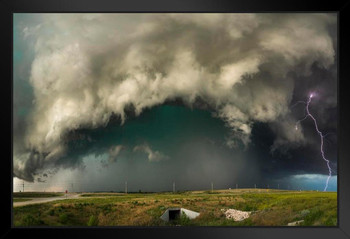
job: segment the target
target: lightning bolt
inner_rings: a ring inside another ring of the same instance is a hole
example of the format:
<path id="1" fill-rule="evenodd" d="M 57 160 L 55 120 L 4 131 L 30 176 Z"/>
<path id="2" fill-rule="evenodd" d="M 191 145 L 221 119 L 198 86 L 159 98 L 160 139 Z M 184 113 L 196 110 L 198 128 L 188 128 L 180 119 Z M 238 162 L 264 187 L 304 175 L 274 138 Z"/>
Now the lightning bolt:
<path id="1" fill-rule="evenodd" d="M 312 92 L 309 96 L 308 101 L 306 102 L 306 116 L 300 120 L 298 120 L 296 124 L 295 129 L 298 130 L 298 124 L 303 121 L 309 117 L 313 120 L 315 127 L 316 130 L 319 135 L 321 140 L 320 149 L 323 160 L 326 162 L 329 172 L 324 190 L 325 191 L 327 190 L 330 177 L 332 176 L 332 171 L 330 165 L 329 166 L 330 162 L 328 159 L 326 159 L 323 148 L 324 142 L 324 137 L 325 137 L 319 129 L 318 126 L 317 122 L 313 115 L 311 114 L 309 110 L 309 106 L 314 95 Z M 300 102 L 296 102 L 298 103 L 303 102 L 301 103 L 305 103 L 305 102 L 301 101 Z"/>

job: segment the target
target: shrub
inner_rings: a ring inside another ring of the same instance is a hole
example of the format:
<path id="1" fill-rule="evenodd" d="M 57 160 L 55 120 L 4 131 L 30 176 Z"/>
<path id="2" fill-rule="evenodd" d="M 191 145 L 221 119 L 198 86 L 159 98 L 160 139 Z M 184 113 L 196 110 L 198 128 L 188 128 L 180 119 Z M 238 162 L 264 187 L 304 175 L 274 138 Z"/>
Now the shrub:
<path id="1" fill-rule="evenodd" d="M 64 213 L 59 216 L 59 220 L 62 224 L 66 224 L 68 221 L 68 215 L 65 213 Z"/>
<path id="2" fill-rule="evenodd" d="M 39 219 L 34 218 L 32 215 L 27 215 L 22 219 L 22 223 L 20 223 L 24 226 L 28 226 L 39 225 L 43 224 L 43 221 Z"/>
<path id="3" fill-rule="evenodd" d="M 98 218 L 96 216 L 92 215 L 91 215 L 87 224 L 89 226 L 97 226 L 98 224 Z"/>
<path id="4" fill-rule="evenodd" d="M 324 224 L 327 226 L 336 226 L 337 224 L 337 218 L 335 218 L 329 217 L 325 222 Z"/>
<path id="5" fill-rule="evenodd" d="M 54 216 L 55 212 L 54 209 L 50 209 L 48 213 L 50 216 Z"/>
<path id="6" fill-rule="evenodd" d="M 252 206 L 247 204 L 247 206 L 246 204 L 243 208 L 243 211 L 256 211 L 257 209 L 258 208 L 254 205 L 252 205 Z"/>
<path id="7" fill-rule="evenodd" d="M 183 212 L 180 217 L 179 221 L 180 225 L 190 225 L 191 221 L 189 217 L 187 217 L 187 215 Z"/>
<path id="8" fill-rule="evenodd" d="M 309 213 L 309 214 L 305 216 L 305 219 L 304 224 L 307 225 L 312 225 L 323 216 L 324 212 L 318 209 L 314 209 L 314 210 Z"/>
<path id="9" fill-rule="evenodd" d="M 301 214 L 302 217 L 304 217 L 310 213 L 310 211 L 308 210 L 302 210 L 300 214 Z"/>

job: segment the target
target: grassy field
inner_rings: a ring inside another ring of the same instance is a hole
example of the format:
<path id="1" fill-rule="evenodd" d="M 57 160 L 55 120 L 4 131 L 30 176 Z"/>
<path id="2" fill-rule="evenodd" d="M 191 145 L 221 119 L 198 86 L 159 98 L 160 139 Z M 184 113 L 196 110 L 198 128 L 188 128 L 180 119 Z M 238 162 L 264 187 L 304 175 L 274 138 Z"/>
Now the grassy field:
<path id="1" fill-rule="evenodd" d="M 13 198 L 13 202 L 23 202 L 32 200 L 33 199 L 27 198 Z"/>
<path id="2" fill-rule="evenodd" d="M 171 225 L 194 226 L 286 226 L 289 222 L 304 220 L 299 226 L 337 226 L 337 194 L 334 192 L 292 191 L 258 189 L 233 190 L 203 191 L 198 191 L 178 193 L 135 193 L 131 194 L 113 193 L 84 193 L 77 199 L 70 199 L 13 208 L 15 226 L 167 226 Z M 182 217 L 178 220 L 173 222 L 163 222 L 160 217 L 168 207 L 181 207 L 198 212 L 200 216 L 192 220 Z M 231 209 L 229 208 L 252 212 L 251 216 L 243 221 L 237 222 L 226 218 L 221 209 Z"/>
<path id="3" fill-rule="evenodd" d="M 14 192 L 13 194 L 13 198 L 40 198 L 53 197 L 65 195 L 64 194 L 64 193 L 45 192 L 44 192 Z"/>

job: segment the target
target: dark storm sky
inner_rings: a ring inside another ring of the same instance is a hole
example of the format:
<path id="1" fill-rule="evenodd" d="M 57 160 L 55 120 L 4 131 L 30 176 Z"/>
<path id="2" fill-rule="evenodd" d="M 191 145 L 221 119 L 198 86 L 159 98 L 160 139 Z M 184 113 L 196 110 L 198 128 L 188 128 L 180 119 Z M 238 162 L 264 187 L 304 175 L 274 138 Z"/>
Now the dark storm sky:
<path id="1" fill-rule="evenodd" d="M 298 120 L 305 116 L 305 105 L 294 103 L 306 100 L 312 91 L 315 95 L 309 109 L 317 120 L 320 129 L 325 135 L 325 153 L 335 176 L 337 169 L 337 140 L 336 16 L 327 14 L 99 14 L 14 14 L 14 191 L 19 190 L 20 179 L 26 180 L 31 190 L 81 190 L 86 191 L 123 190 L 125 180 L 130 190 L 155 191 L 171 190 L 174 180 L 178 190 L 208 189 L 212 181 L 216 188 L 253 187 L 273 187 L 323 190 L 327 176 L 328 169 L 320 154 L 320 139 L 310 118 L 298 124 L 299 131 L 294 129 Z M 336 190 L 336 176 L 331 179 L 328 190 Z"/>

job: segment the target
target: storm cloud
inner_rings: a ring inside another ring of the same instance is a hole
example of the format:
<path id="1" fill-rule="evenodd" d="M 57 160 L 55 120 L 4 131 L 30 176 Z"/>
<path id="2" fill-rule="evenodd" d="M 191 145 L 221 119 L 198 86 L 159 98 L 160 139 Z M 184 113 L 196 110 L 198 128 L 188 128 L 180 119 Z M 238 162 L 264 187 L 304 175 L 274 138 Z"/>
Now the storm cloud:
<path id="1" fill-rule="evenodd" d="M 147 159 L 148 157 L 149 162 L 157 162 L 162 160 L 166 160 L 169 159 L 169 156 L 162 154 L 161 152 L 152 150 L 147 144 L 143 145 L 139 145 L 134 147 L 133 151 L 135 152 L 139 151 L 143 152 L 147 154 Z"/>
<path id="2" fill-rule="evenodd" d="M 114 116 L 123 124 L 128 120 L 130 108 L 136 118 L 146 110 L 170 101 L 179 100 L 187 107 L 194 107 L 200 102 L 207 104 L 213 115 L 223 121 L 230 130 L 230 136 L 225 140 L 229 148 L 249 147 L 253 125 L 257 122 L 268 123 L 276 136 L 271 150 L 305 144 L 304 129 L 295 131 L 294 126 L 299 116 L 291 108 L 296 87 L 303 84 L 302 80 L 311 75 L 313 67 L 327 70 L 335 66 L 335 40 L 331 28 L 336 26 L 336 15 L 328 14 L 37 14 L 37 22 L 22 27 L 22 37 L 31 42 L 34 54 L 28 79 L 33 91 L 33 108 L 26 118 L 25 129 L 14 138 L 14 176 L 30 181 L 34 180 L 33 174 L 38 170 L 60 165 L 61 160 L 68 157 L 68 136 L 74 131 L 104 128 Z M 168 157 L 146 145 L 135 146 L 134 151 L 144 151 L 148 156 L 149 161 L 159 161 Z M 123 148 L 119 145 L 108 149 L 110 162 L 114 162 Z M 336 106 L 336 96 L 330 95 L 327 102 L 320 111 Z"/>

